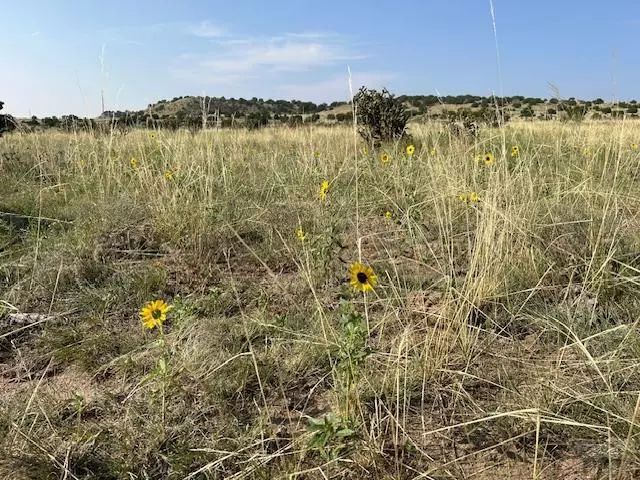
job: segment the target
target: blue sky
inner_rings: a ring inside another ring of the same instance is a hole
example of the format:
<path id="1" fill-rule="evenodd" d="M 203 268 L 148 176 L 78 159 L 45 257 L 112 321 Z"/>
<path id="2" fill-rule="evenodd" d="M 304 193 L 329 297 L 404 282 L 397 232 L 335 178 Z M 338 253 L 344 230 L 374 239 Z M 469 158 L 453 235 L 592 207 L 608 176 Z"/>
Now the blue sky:
<path id="1" fill-rule="evenodd" d="M 279 0 L 174 1 L 116 0 L 97 2 L 90 0 L 26 0 L 3 3 L 0 36 L 0 99 L 5 101 L 5 111 L 19 116 L 73 113 L 83 116 L 99 115 L 101 91 L 104 87 L 106 109 L 140 109 L 161 99 L 185 95 L 278 98 L 320 101 L 346 100 L 349 96 L 347 66 L 351 69 L 354 89 L 363 84 L 376 88 L 386 86 L 396 94 L 452 94 L 552 96 L 549 82 L 558 87 L 562 97 L 618 99 L 640 98 L 640 0 L 493 0 L 501 67 L 499 76 L 489 0 L 397 0 L 393 1 Z"/>

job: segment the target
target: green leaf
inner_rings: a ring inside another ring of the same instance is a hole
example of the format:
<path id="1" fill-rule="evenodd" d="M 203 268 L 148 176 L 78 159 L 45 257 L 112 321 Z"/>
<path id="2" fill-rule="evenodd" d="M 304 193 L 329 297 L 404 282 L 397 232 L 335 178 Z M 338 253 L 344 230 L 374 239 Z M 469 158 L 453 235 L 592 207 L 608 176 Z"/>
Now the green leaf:
<path id="1" fill-rule="evenodd" d="M 336 436 L 343 437 L 347 437 L 351 436 L 355 434 L 355 431 L 346 427 L 336 432 Z"/>

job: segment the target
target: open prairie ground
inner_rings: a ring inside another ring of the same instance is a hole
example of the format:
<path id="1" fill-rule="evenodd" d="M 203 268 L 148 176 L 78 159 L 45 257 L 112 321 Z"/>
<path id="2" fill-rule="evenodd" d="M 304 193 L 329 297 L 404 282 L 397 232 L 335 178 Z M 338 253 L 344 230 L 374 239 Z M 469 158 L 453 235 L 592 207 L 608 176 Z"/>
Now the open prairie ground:
<path id="1" fill-rule="evenodd" d="M 351 127 L 269 128 L 258 131 L 155 132 L 138 130 L 119 136 L 58 133 L 9 134 L 0 139 L 0 421 L 0 477 L 15 479 L 360 479 L 628 479 L 640 477 L 640 154 L 640 123 L 564 123 L 511 123 L 503 129 L 482 130 L 478 139 L 453 137 L 441 126 L 412 126 L 410 142 L 368 151 Z M 140 310 L 154 300 L 166 301 L 150 309 L 143 325 Z"/>

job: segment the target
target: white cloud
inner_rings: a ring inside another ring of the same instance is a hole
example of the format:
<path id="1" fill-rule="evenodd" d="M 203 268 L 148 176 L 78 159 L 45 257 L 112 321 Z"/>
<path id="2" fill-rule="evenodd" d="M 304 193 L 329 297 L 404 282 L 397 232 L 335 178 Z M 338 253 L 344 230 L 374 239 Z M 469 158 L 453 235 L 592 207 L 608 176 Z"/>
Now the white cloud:
<path id="1" fill-rule="evenodd" d="M 335 76 L 319 82 L 298 84 L 283 84 L 278 86 L 278 93 L 282 98 L 291 99 L 302 99 L 319 103 L 340 100 L 350 100 L 349 76 L 345 68 L 345 74 L 341 76 Z M 351 82 L 354 95 L 363 84 L 369 88 L 376 88 L 389 87 L 389 83 L 393 80 L 394 75 L 389 73 L 375 72 L 352 72 Z"/>
<path id="2" fill-rule="evenodd" d="M 209 83 L 213 78 L 215 83 L 220 83 L 221 79 L 232 78 L 236 81 L 242 77 L 252 77 L 260 75 L 275 75 L 285 72 L 302 72 L 364 58 L 364 56 L 350 50 L 344 38 L 338 34 L 305 32 L 265 38 L 232 38 L 216 41 L 212 46 L 213 52 L 206 54 L 188 54 L 180 56 L 172 71 L 180 77 L 202 78 L 202 83 Z"/>
<path id="3" fill-rule="evenodd" d="M 210 38 L 220 37 L 225 35 L 225 30 L 219 26 L 215 25 L 208 21 L 203 21 L 198 24 L 194 25 L 189 28 L 189 32 L 194 35 L 199 37 Z"/>

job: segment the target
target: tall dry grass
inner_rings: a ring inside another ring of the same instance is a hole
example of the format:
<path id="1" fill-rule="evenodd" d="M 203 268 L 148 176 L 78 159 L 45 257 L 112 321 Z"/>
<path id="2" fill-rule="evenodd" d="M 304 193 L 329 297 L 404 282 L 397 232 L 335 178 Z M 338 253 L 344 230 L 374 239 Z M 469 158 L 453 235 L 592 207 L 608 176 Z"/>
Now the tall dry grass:
<path id="1" fill-rule="evenodd" d="M 408 158 L 399 144 L 385 147 L 393 160 L 385 166 L 345 128 L 266 129 L 262 131 L 132 132 L 122 137 L 55 133 L 18 134 L 0 138 L 0 211 L 14 213 L 0 224 L 2 307 L 5 313 L 34 312 L 45 316 L 33 327 L 4 326 L 1 334 L 0 472 L 13 478 L 304 478 L 633 478 L 638 474 L 637 415 L 640 402 L 638 316 L 638 178 L 640 154 L 629 146 L 640 138 L 640 127 L 633 123 L 513 123 L 502 130 L 485 130 L 477 140 L 455 138 L 439 126 L 412 126 L 416 154 Z M 136 312 L 146 301 L 161 297 L 175 305 L 163 337 L 143 330 Z M 353 292 L 348 285 L 348 264 L 359 259 L 374 268 L 380 283 L 372 295 Z M 309 418 L 321 419 L 334 414 L 322 449 L 310 441 Z M 326 201 L 318 200 L 318 188 L 324 179 L 332 182 Z M 467 206 L 457 195 L 476 191 L 480 201 Z M 492 166 L 474 160 L 488 151 L 497 156 Z M 345 317 L 361 323 L 354 331 L 343 325 Z M 163 368 L 158 362 L 163 348 L 170 359 Z M 520 147 L 520 158 L 509 157 L 511 145 Z M 308 236 L 301 242 L 295 232 L 300 226 Z"/>

